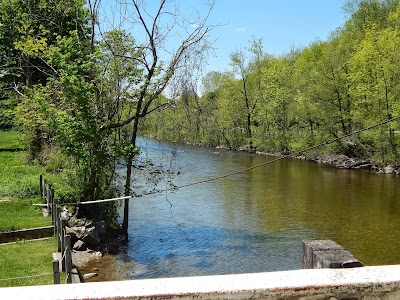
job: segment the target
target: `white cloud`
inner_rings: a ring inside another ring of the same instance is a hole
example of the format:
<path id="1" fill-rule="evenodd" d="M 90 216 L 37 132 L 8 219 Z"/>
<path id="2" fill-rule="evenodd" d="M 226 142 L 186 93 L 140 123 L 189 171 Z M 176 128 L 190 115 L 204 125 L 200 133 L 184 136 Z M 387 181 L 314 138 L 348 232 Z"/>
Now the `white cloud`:
<path id="1" fill-rule="evenodd" d="M 247 28 L 243 27 L 238 27 L 234 30 L 239 33 L 246 32 L 247 30 Z"/>
<path id="2" fill-rule="evenodd" d="M 191 27 L 195 29 L 199 27 L 199 24 L 193 23 L 195 24 L 191 24 Z"/>

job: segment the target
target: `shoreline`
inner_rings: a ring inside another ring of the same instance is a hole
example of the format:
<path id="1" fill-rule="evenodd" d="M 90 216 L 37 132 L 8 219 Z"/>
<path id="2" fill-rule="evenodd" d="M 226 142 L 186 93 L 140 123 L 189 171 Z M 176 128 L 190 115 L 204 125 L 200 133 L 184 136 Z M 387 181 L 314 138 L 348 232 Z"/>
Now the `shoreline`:
<path id="1" fill-rule="evenodd" d="M 383 166 L 370 159 L 351 157 L 341 154 L 330 154 L 310 153 L 312 154 L 296 155 L 290 156 L 290 158 L 308 161 L 316 163 L 322 163 L 330 165 L 336 168 L 358 170 L 369 170 L 379 174 L 389 174 L 399 176 L 400 174 L 400 165 L 389 165 Z M 169 143 L 198 146 L 214 149 L 220 149 L 229 151 L 253 153 L 276 157 L 281 157 L 288 156 L 281 153 L 275 153 L 260 151 L 255 149 L 250 151 L 246 148 L 231 149 L 223 145 L 213 146 L 200 143 L 193 143 L 181 141 L 166 141 L 150 135 L 145 137 Z"/>

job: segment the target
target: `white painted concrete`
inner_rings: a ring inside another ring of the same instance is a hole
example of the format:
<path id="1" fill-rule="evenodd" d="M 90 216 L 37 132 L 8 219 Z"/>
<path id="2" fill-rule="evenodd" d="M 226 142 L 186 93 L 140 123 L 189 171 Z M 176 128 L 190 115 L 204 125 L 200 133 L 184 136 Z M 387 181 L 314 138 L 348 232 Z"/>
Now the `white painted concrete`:
<path id="1" fill-rule="evenodd" d="M 5 288 L 0 289 L 0 299 L 179 299 L 247 299 L 251 298 L 264 299 L 288 298 L 293 299 L 343 299 L 347 298 L 366 299 L 400 299 L 400 265 L 345 269 L 315 269 L 262 273 L 212 276 L 122 281 L 93 283 Z"/>

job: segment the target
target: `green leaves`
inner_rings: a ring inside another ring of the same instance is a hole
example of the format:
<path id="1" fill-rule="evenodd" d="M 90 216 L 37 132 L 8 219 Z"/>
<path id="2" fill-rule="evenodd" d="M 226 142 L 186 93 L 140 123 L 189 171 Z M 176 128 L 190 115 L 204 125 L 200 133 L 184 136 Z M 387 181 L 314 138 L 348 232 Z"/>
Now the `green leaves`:
<path id="1" fill-rule="evenodd" d="M 188 106 L 197 104 L 182 105 L 183 98 L 178 100 L 174 111 L 165 113 L 163 120 L 152 120 L 153 124 L 163 122 L 164 131 L 157 125 L 153 126 L 153 134 L 163 132 L 163 136 L 175 140 L 187 139 L 199 143 L 204 142 L 214 145 L 223 145 L 237 149 L 248 148 L 250 135 L 257 150 L 285 153 L 305 148 L 322 142 L 389 119 L 400 114 L 400 6 L 398 1 L 357 1 L 348 20 L 344 26 L 335 30 L 328 41 L 316 40 L 307 47 L 279 56 L 268 55 L 262 51 L 262 41 L 254 40 L 250 42 L 249 52 L 237 51 L 231 54 L 231 70 L 224 73 L 211 73 L 204 78 L 204 94 L 198 102 L 203 113 L 208 113 L 200 119 L 199 127 L 203 129 L 201 134 L 194 135 L 194 130 L 189 130 L 196 120 L 194 110 Z M 393 123 L 351 138 L 325 150 L 358 156 L 364 155 L 383 163 L 399 162 L 400 135 L 398 137 L 399 123 Z M 349 151 L 348 145 L 354 145 Z"/>

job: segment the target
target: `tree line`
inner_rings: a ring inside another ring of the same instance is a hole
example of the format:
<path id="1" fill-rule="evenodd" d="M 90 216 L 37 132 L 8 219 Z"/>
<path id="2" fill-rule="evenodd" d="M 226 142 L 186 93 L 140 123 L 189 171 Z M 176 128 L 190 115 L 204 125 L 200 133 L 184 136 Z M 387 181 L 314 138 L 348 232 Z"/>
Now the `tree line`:
<path id="1" fill-rule="evenodd" d="M 346 3 L 343 8 L 348 17 L 345 24 L 333 31 L 327 41 L 316 40 L 306 47 L 276 57 L 264 52 L 262 39 L 253 39 L 246 48 L 230 54 L 230 69 L 225 72 L 210 72 L 202 80 L 203 89 L 200 97 L 194 82 L 181 82 L 181 94 L 170 109 L 160 111 L 144 121 L 146 133 L 162 139 L 253 151 L 286 154 L 304 149 L 327 140 L 346 135 L 354 131 L 388 120 L 400 114 L 400 2 L 396 0 L 354 0 Z M 397 164 L 399 160 L 400 125 L 397 121 L 350 137 L 318 151 L 371 159 L 380 164 Z"/>

